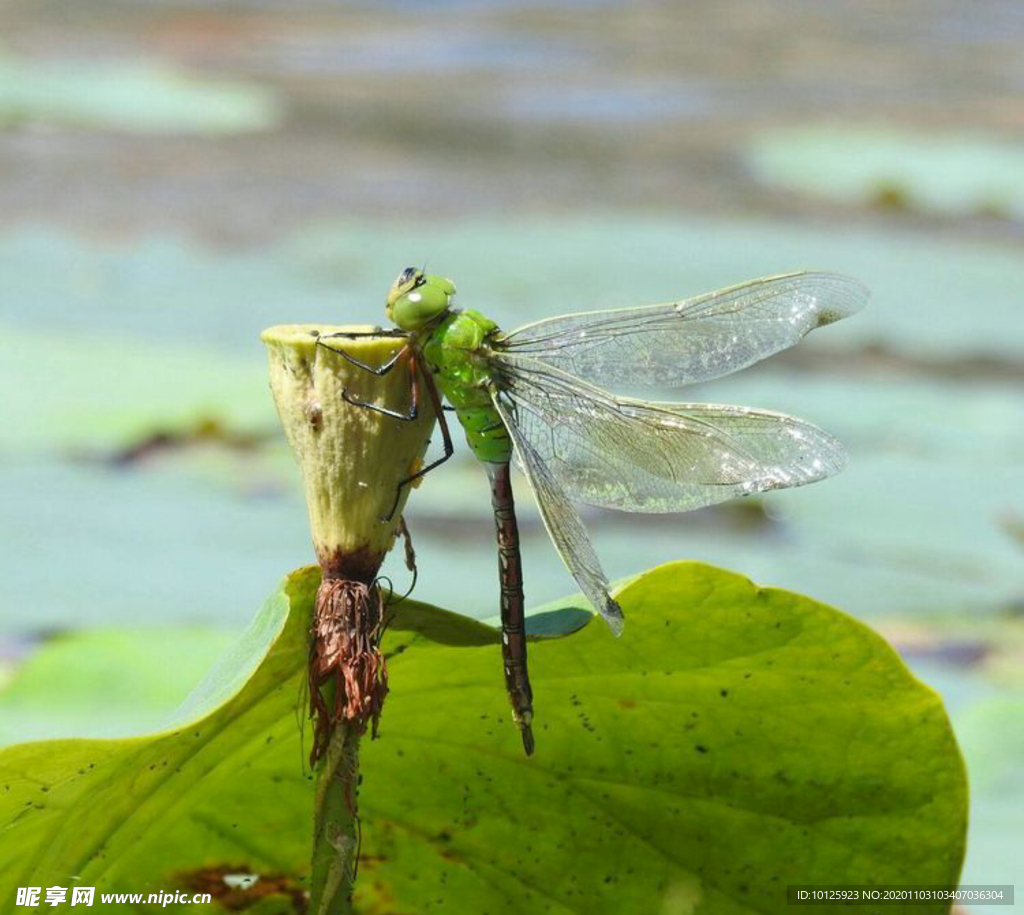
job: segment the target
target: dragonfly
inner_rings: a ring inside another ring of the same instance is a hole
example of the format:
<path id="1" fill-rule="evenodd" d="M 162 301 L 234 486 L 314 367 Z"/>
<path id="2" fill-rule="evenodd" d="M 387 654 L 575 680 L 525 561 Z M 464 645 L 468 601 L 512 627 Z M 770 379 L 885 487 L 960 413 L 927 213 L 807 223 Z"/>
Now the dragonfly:
<path id="1" fill-rule="evenodd" d="M 407 421 L 417 417 L 424 392 L 436 411 L 445 453 L 398 484 L 392 516 L 403 489 L 448 460 L 455 453 L 444 409 L 454 411 L 470 448 L 489 476 L 498 545 L 502 650 L 505 685 L 527 756 L 534 752 L 532 687 L 528 676 L 522 560 L 510 470 L 513 455 L 528 481 L 550 539 L 584 595 L 618 635 L 625 620 L 575 503 L 634 512 L 659 513 L 683 512 L 751 494 L 812 483 L 838 473 L 846 463 L 845 450 L 835 438 L 810 423 L 782 413 L 731 405 L 648 401 L 609 393 L 613 386 L 681 387 L 728 375 L 792 346 L 810 331 L 854 314 L 866 304 L 869 292 L 859 281 L 837 273 L 802 271 L 765 277 L 676 302 L 577 313 L 543 319 L 507 333 L 479 311 L 456 309 L 454 282 L 411 266 L 400 273 L 388 292 L 385 311 L 395 328 L 380 332 L 405 339 L 404 345 L 381 367 L 360 361 L 326 338 L 362 336 L 360 332 L 325 335 L 317 341 L 371 374 L 382 376 L 403 365 L 412 383 L 408 410 L 389 410 L 342 392 L 345 401 Z"/>

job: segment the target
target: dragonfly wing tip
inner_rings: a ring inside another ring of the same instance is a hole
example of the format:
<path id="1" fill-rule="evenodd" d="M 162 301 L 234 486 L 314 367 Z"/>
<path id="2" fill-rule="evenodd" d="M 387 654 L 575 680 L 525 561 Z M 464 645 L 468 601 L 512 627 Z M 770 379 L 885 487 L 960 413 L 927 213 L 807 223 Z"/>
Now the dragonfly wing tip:
<path id="1" fill-rule="evenodd" d="M 621 636 L 624 628 L 624 615 L 622 609 L 614 599 L 607 597 L 605 605 L 600 612 L 608 624 L 613 634 L 617 637 Z"/>

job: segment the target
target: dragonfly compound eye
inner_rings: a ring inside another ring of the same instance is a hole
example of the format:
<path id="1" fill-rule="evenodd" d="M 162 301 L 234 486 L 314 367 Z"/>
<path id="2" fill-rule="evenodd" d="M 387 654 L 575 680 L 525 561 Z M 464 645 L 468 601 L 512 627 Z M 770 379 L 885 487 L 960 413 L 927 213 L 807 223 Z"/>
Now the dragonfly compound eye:
<path id="1" fill-rule="evenodd" d="M 421 271 L 414 271 L 412 278 L 405 282 L 401 282 L 409 270 L 400 275 L 389 293 L 387 311 L 390 318 L 401 329 L 411 331 L 423 329 L 438 320 L 448 311 L 455 286 L 452 282 L 441 277 L 429 276 L 425 277 Z"/>

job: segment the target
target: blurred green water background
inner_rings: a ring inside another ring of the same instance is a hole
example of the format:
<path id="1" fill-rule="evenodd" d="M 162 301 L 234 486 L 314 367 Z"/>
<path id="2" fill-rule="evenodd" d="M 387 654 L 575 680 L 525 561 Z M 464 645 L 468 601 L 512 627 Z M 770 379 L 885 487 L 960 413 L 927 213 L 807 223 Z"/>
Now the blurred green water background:
<path id="1" fill-rule="evenodd" d="M 697 558 L 829 601 L 879 627 L 947 701 L 972 772 L 974 812 L 965 883 L 1013 882 L 1024 852 L 1024 319 L 1024 10 L 1012 2 L 711 4 L 396 0 L 364 5 L 312 2 L 100 2 L 83 5 L 11 2 L 0 8 L 0 515 L 0 646 L 10 686 L 0 694 L 3 740 L 81 732 L 127 733 L 147 710 L 175 704 L 285 571 L 311 560 L 300 486 L 269 401 L 259 331 L 273 322 L 381 322 L 383 294 L 397 270 L 415 262 L 455 278 L 462 306 L 481 308 L 509 327 L 558 312 L 670 300 L 759 275 L 810 266 L 841 270 L 867 281 L 875 295 L 868 311 L 756 369 L 686 393 L 688 398 L 763 406 L 812 418 L 848 443 L 851 467 L 835 481 L 685 516 L 648 519 L 593 511 L 587 518 L 610 575 L 623 576 L 671 558 Z M 407 515 L 421 562 L 417 597 L 487 619 L 498 611 L 486 481 L 465 450 L 415 492 Z M 81 675 L 111 682 L 109 707 L 80 709 L 47 692 L 47 665 L 59 665 L 60 633 L 97 630 L 94 666 Z M 573 589 L 522 491 L 528 600 L 539 604 Z M 399 560 L 388 564 L 397 585 L 408 580 Z"/>

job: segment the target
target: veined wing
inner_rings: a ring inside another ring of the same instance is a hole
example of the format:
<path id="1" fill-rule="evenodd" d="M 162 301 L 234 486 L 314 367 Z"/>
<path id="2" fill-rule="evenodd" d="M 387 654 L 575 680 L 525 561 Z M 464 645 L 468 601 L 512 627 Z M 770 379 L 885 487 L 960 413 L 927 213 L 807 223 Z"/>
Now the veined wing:
<path id="1" fill-rule="evenodd" d="M 494 404 L 510 433 L 520 463 L 533 491 L 546 528 L 561 558 L 587 598 L 606 620 L 616 635 L 621 633 L 623 626 L 623 614 L 619 605 L 610 595 L 607 577 L 594 550 L 580 516 L 553 474 L 513 416 L 515 409 L 498 391 L 493 398 Z"/>
<path id="2" fill-rule="evenodd" d="M 520 328 L 495 341 L 495 348 L 516 356 L 529 357 L 600 385 L 635 384 L 658 386 L 683 386 L 735 372 L 795 344 L 810 331 L 853 314 L 865 305 L 870 293 L 859 281 L 834 273 L 797 272 L 760 279 L 674 303 L 573 314 L 550 318 Z"/>
<path id="3" fill-rule="evenodd" d="M 783 414 L 734 406 L 652 403 L 613 396 L 552 367 L 531 360 L 495 355 L 493 365 L 509 425 L 521 455 L 532 453 L 570 497 L 589 504 L 623 510 L 656 513 L 686 511 L 752 493 L 802 485 L 836 474 L 845 464 L 845 451 L 835 439 L 809 423 Z"/>

